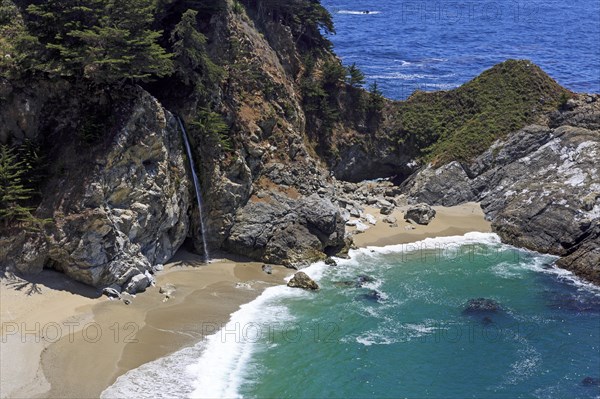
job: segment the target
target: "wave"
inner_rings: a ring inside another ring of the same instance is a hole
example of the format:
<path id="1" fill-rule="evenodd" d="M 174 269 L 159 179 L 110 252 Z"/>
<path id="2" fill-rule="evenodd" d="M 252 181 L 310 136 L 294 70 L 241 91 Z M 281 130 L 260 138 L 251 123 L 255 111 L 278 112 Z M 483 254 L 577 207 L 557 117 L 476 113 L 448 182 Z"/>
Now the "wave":
<path id="1" fill-rule="evenodd" d="M 268 333 L 268 323 L 284 323 L 293 320 L 286 307 L 274 304 L 281 298 L 310 297 L 311 293 L 282 285 L 268 288 L 255 300 L 241 306 L 239 310 L 232 314 L 229 322 L 217 332 L 192 347 L 181 350 L 165 357 L 143 365 L 119 377 L 116 382 L 101 394 L 101 399 L 108 399 L 128 397 L 153 398 L 194 398 L 241 397 L 238 391 L 243 381 L 243 371 L 250 360 L 258 342 Z"/>
<path id="2" fill-rule="evenodd" d="M 425 74 L 408 74 L 397 72 L 391 72 L 393 73 L 388 73 L 376 75 L 369 75 L 368 78 L 378 80 L 395 79 L 406 80 L 429 79 L 441 79 L 453 77 L 456 75 L 452 73 L 443 75 Z M 425 86 L 429 85 L 429 83 L 421 82 Z"/>
<path id="3" fill-rule="evenodd" d="M 336 14 L 356 15 L 374 15 L 381 14 L 381 12 L 379 11 L 363 10 L 359 11 L 355 10 L 340 10 L 336 12 L 338 13 Z"/>

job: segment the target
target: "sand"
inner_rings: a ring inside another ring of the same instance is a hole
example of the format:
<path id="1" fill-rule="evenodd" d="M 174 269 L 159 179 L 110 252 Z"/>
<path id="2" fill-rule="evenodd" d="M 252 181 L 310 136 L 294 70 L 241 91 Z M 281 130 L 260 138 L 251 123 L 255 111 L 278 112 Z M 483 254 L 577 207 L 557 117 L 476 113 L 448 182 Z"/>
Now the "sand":
<path id="1" fill-rule="evenodd" d="M 396 208 L 390 216 L 397 218 L 397 228 L 388 223 L 382 222 L 386 215 L 381 215 L 379 209 L 368 207 L 364 209 L 365 214 L 370 214 L 378 220 L 375 226 L 362 221 L 370 227 L 363 233 L 354 235 L 354 242 L 358 247 L 377 246 L 412 243 L 430 237 L 441 237 L 461 235 L 474 231 L 481 232 L 492 232 L 491 223 L 485 219 L 484 213 L 478 203 L 466 203 L 452 207 L 445 207 L 437 206 L 432 208 L 436 210 L 436 217 L 427 225 L 422 225 L 410 223 L 404 220 L 404 213 L 409 206 Z M 347 227 L 348 231 L 354 231 L 355 227 Z"/>
<path id="2" fill-rule="evenodd" d="M 254 299 L 267 287 L 283 283 L 292 270 L 274 266 L 272 276 L 261 271 L 262 263 L 241 261 L 225 255 L 208 265 L 203 264 L 199 257 L 181 250 L 157 277 L 157 285 L 131 299 L 130 305 L 101 296 L 98 290 L 66 279 L 58 273 L 47 271 L 27 280 L 4 277 L 0 279 L 0 316 L 2 324 L 0 335 L 0 398 L 94 398 L 126 371 L 199 342 L 202 338 L 228 321 L 230 315 L 241 305 Z M 478 204 L 472 203 L 450 208 L 436 207 L 437 216 L 428 226 L 412 225 L 414 229 L 406 230 L 401 208 L 392 215 L 398 219 L 398 227 L 390 227 L 376 208 L 365 209 L 379 221 L 364 233 L 353 236 L 358 246 L 379 246 L 414 242 L 429 237 L 459 235 L 472 231 L 490 232 L 491 228 Z M 158 288 L 169 283 L 175 285 L 177 291 L 165 302 Z"/>

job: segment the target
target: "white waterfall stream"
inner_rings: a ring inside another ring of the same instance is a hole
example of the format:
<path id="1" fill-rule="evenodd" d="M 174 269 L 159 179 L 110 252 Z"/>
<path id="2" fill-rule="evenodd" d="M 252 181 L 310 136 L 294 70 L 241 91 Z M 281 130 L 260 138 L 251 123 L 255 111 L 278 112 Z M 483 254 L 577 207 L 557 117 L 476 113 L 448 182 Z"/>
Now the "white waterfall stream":
<path id="1" fill-rule="evenodd" d="M 178 122 L 181 129 L 183 138 L 185 145 L 190 165 L 191 172 L 193 177 L 193 182 L 195 189 L 196 196 L 199 213 L 199 221 L 203 248 L 205 260 L 207 263 L 210 259 L 206 241 L 206 233 L 204 221 L 203 219 L 202 200 L 200 184 L 198 177 L 196 173 L 194 161 L 187 133 L 181 118 L 177 117 Z"/>

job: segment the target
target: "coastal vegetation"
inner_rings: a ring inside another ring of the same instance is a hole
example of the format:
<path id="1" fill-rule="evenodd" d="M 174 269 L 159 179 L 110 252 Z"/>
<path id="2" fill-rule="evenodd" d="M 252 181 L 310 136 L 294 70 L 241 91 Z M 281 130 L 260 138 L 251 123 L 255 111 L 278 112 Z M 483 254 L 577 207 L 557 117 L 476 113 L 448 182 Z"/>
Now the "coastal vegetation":
<path id="1" fill-rule="evenodd" d="M 508 60 L 484 72 L 479 76 L 454 90 L 434 92 L 416 92 L 404 102 L 398 102 L 394 105 L 392 131 L 399 145 L 409 145 L 427 161 L 440 165 L 454 160 L 468 162 L 488 148 L 495 140 L 536 121 L 543 114 L 556 109 L 561 100 L 570 97 L 571 93 L 558 84 L 537 66 L 529 61 Z"/>

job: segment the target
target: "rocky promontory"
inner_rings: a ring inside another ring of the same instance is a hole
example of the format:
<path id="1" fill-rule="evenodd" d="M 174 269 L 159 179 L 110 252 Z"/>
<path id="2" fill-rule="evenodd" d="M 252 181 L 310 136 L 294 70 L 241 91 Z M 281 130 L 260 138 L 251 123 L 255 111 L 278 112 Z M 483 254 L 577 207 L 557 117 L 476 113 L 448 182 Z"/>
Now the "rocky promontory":
<path id="1" fill-rule="evenodd" d="M 480 201 L 484 211 L 503 241 L 513 245 L 560 256 L 557 265 L 573 271 L 587 280 L 600 284 L 600 164 L 600 95 L 581 95 L 550 115 L 547 125 L 530 125 L 495 142 L 486 152 L 467 163 L 453 162 L 437 167 L 429 165 L 415 174 L 403 184 L 410 201 L 449 206 L 470 201 Z"/>

